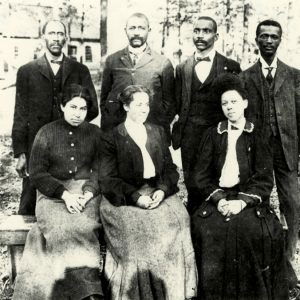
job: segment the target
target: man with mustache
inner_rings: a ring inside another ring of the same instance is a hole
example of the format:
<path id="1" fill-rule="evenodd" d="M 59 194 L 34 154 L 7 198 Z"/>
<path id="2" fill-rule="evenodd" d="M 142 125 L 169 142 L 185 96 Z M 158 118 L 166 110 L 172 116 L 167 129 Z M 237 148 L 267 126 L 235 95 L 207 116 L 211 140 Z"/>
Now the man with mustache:
<path id="1" fill-rule="evenodd" d="M 50 20 L 43 27 L 42 32 L 46 50 L 43 56 L 20 67 L 17 74 L 16 85 L 16 96 L 14 118 L 12 132 L 12 137 L 14 156 L 18 159 L 16 167 L 19 176 L 23 178 L 22 192 L 20 201 L 20 205 L 18 213 L 24 215 L 35 215 L 36 190 L 31 186 L 27 170 L 30 157 L 30 153 L 34 139 L 39 129 L 44 125 L 61 117 L 60 102 L 63 95 L 64 88 L 73 83 L 79 84 L 88 88 L 91 96 L 92 106 L 87 116 L 87 120 L 92 120 L 97 116 L 99 111 L 95 89 L 91 79 L 90 72 L 86 66 L 70 59 L 63 54 L 62 50 L 67 39 L 66 28 L 62 21 Z M 77 146 L 75 144 L 70 144 L 70 149 Z"/>
<path id="2" fill-rule="evenodd" d="M 150 104 L 150 112 L 148 117 L 148 121 L 164 127 L 167 135 L 170 135 L 170 124 L 174 117 L 175 110 L 174 91 L 174 70 L 170 60 L 159 54 L 154 51 L 148 46 L 147 41 L 148 35 L 151 30 L 148 19 L 143 13 L 135 13 L 129 17 L 126 23 L 125 30 L 128 39 L 129 45 L 125 48 L 109 56 L 106 61 L 103 73 L 100 101 L 101 117 L 101 128 L 107 130 L 121 123 L 125 118 L 125 113 L 122 108 L 122 104 L 117 100 L 118 94 L 130 85 L 142 85 L 150 90 L 152 97 Z"/>
<path id="3" fill-rule="evenodd" d="M 297 179 L 297 171 L 299 158 L 300 124 L 300 71 L 287 65 L 277 58 L 277 49 L 281 42 L 282 32 L 282 28 L 280 24 L 273 20 L 265 20 L 258 24 L 256 31 L 256 43 L 260 51 L 259 60 L 252 66 L 241 74 L 243 80 L 249 97 L 249 105 L 248 112 L 249 118 L 261 133 L 271 148 L 273 168 L 281 212 L 285 217 L 288 229 L 287 234 L 287 257 L 293 265 L 295 253 L 298 238 L 300 213 L 299 190 Z M 290 287 L 294 287 L 291 282 Z"/>
<path id="4" fill-rule="evenodd" d="M 219 102 L 215 99 L 211 87 L 215 78 L 221 74 L 226 72 L 237 73 L 241 71 L 240 66 L 237 62 L 227 58 L 215 51 L 214 44 L 218 40 L 217 26 L 216 21 L 210 17 L 206 16 L 201 16 L 195 22 L 193 28 L 193 40 L 195 47 L 195 53 L 176 67 L 176 97 L 177 103 L 176 107 L 179 118 L 174 125 L 172 133 L 172 140 L 173 148 L 177 149 L 181 147 L 181 153 L 185 184 L 188 192 L 188 200 L 187 207 L 189 212 L 193 213 L 194 204 L 198 200 L 196 188 L 190 175 L 196 160 L 196 154 L 202 137 L 205 131 L 210 127 L 216 124 L 224 118 Z"/>

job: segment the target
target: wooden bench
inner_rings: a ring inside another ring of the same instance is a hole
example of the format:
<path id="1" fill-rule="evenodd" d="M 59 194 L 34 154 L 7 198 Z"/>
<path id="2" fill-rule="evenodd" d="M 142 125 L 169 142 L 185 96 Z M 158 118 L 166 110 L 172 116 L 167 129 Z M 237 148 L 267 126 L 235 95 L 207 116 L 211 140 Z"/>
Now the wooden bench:
<path id="1" fill-rule="evenodd" d="M 9 269 L 11 282 L 13 282 L 15 278 L 19 268 L 20 259 L 21 259 L 27 235 L 32 226 L 36 221 L 35 216 L 10 215 L 12 216 L 7 216 L 1 217 L 0 222 L 0 245 L 5 245 L 8 247 L 9 265 L 10 263 Z"/>

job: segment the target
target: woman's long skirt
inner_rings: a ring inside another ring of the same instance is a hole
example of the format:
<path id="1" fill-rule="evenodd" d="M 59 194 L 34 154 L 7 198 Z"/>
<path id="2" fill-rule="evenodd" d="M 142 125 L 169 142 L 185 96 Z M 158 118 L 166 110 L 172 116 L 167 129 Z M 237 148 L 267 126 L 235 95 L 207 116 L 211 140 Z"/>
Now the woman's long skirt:
<path id="1" fill-rule="evenodd" d="M 214 204 L 206 202 L 195 212 L 192 218 L 192 236 L 196 254 L 197 265 L 199 274 L 199 299 L 216 300 L 234 300 L 251 299 L 255 300 L 288 299 L 288 293 L 286 273 L 286 262 L 284 244 L 284 237 L 282 227 L 276 215 L 266 206 L 260 206 L 253 208 L 247 208 L 237 215 L 227 218 L 221 215 Z"/>
<path id="2" fill-rule="evenodd" d="M 100 207 L 101 220 L 104 228 L 108 248 L 105 267 L 105 273 L 109 281 L 109 299 L 118 300 L 150 300 L 155 299 L 182 300 L 196 296 L 197 292 L 197 273 L 190 232 L 190 218 L 184 206 L 177 196 L 171 196 L 163 201 L 160 206 L 152 210 L 147 210 L 132 206 L 122 206 L 118 207 L 111 205 L 107 199 L 103 198 Z"/>
<path id="3" fill-rule="evenodd" d="M 100 256 L 100 248 L 98 238 L 98 231 L 100 227 L 99 205 L 100 197 L 96 197 L 90 200 L 82 213 L 74 214 L 70 214 L 62 200 L 50 198 L 38 193 L 36 209 L 37 222 L 32 228 L 28 234 L 19 272 L 16 279 L 15 290 L 13 297 L 14 300 L 38 300 L 51 299 L 60 300 L 71 299 L 78 300 L 86 297 L 92 294 L 97 294 L 102 295 L 102 289 L 99 272 Z M 84 180 L 71 180 L 63 183 L 69 191 L 80 193 Z"/>

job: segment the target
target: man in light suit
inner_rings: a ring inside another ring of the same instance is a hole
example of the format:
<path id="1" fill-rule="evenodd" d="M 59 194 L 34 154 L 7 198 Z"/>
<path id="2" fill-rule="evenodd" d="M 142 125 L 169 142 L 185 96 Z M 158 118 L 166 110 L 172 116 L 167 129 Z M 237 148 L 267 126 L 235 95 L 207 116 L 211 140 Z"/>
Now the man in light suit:
<path id="1" fill-rule="evenodd" d="M 152 98 L 150 102 L 150 112 L 147 120 L 155 124 L 163 126 L 167 135 L 170 134 L 170 124 L 174 117 L 175 111 L 174 88 L 174 70 L 170 60 L 154 51 L 147 44 L 148 35 L 151 30 L 148 18 L 143 14 L 139 13 L 135 13 L 128 18 L 125 29 L 129 44 L 127 47 L 109 56 L 106 61 L 103 74 L 100 101 L 101 117 L 101 129 L 107 130 L 119 124 L 125 120 L 125 113 L 118 99 L 118 94 L 130 85 L 142 85 L 148 88 L 152 94 Z"/>
<path id="2" fill-rule="evenodd" d="M 215 51 L 214 44 L 218 38 L 217 25 L 214 19 L 206 16 L 202 16 L 194 23 L 193 32 L 193 41 L 196 48 L 195 53 L 176 67 L 176 95 L 177 103 L 176 107 L 179 118 L 174 125 L 172 133 L 172 142 L 174 150 L 181 147 L 181 153 L 185 184 L 188 192 L 188 199 L 187 208 L 191 214 L 198 197 L 190 174 L 195 163 L 196 155 L 201 139 L 206 129 L 216 124 L 224 118 L 221 108 L 220 103 L 216 101 L 211 88 L 214 79 L 221 74 L 226 72 L 237 73 L 241 72 L 239 63 L 227 58 Z"/>
<path id="3" fill-rule="evenodd" d="M 12 136 L 14 155 L 18 159 L 16 169 L 19 174 L 23 179 L 23 185 L 19 210 L 19 214 L 35 215 L 36 190 L 31 186 L 27 170 L 32 145 L 35 137 L 39 129 L 46 124 L 61 117 L 60 102 L 63 94 L 64 88 L 72 83 L 76 83 L 88 88 L 92 102 L 92 106 L 87 116 L 88 121 L 94 119 L 98 114 L 98 106 L 96 93 L 88 68 L 81 64 L 70 59 L 63 54 L 62 49 L 66 41 L 66 27 L 62 22 L 55 20 L 51 20 L 45 24 L 42 31 L 46 49 L 45 55 L 20 67 L 17 74 L 16 85 L 16 98 Z"/>
<path id="4" fill-rule="evenodd" d="M 281 26 L 278 22 L 271 20 L 266 20 L 258 24 L 256 31 L 256 42 L 260 52 L 259 60 L 251 67 L 243 72 L 241 76 L 244 81 L 249 98 L 249 107 L 248 111 L 249 119 L 253 121 L 257 129 L 261 133 L 272 149 L 272 156 L 274 172 L 281 212 L 284 214 L 288 226 L 287 245 L 287 256 L 291 263 L 294 258 L 298 236 L 300 211 L 299 194 L 297 179 L 297 173 L 299 150 L 300 118 L 300 71 L 287 65 L 277 58 L 277 49 L 281 42 L 282 30 Z"/>

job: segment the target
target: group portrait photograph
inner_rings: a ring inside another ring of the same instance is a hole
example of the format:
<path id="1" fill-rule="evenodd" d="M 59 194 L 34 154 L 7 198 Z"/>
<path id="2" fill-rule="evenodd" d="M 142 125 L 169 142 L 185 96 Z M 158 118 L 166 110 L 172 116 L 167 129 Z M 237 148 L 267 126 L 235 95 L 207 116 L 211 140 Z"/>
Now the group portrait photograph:
<path id="1" fill-rule="evenodd" d="M 299 0 L 0 0 L 0 156 L 0 300 L 300 300 L 300 7 Z"/>

